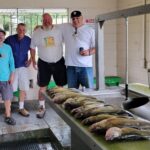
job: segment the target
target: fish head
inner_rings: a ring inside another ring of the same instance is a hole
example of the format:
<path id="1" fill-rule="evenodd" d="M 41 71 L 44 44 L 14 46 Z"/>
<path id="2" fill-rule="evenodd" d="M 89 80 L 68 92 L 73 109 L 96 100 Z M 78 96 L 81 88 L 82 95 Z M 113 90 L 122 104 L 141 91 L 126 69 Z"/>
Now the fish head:
<path id="1" fill-rule="evenodd" d="M 106 132 L 105 137 L 106 140 L 110 140 L 110 141 L 116 138 L 120 137 L 122 132 L 120 128 L 116 127 L 111 127 L 113 128 L 109 128 Z"/>

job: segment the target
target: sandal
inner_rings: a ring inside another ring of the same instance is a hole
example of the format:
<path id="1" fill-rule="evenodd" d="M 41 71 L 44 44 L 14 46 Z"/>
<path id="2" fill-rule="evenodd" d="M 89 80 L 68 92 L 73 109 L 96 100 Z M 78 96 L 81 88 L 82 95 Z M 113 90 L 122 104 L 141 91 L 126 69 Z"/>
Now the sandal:
<path id="1" fill-rule="evenodd" d="M 5 122 L 9 125 L 15 125 L 16 123 L 16 121 L 11 117 L 5 117 Z"/>

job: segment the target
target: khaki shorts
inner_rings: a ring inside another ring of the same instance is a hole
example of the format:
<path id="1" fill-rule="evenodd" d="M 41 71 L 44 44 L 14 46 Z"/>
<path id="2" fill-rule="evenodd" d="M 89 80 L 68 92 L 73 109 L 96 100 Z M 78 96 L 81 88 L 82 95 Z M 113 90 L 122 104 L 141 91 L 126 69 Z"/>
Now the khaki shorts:
<path id="1" fill-rule="evenodd" d="M 29 81 L 28 72 L 28 68 L 24 67 L 19 67 L 21 68 L 16 68 L 14 73 L 15 73 L 14 81 L 12 87 L 13 85 L 13 91 L 17 91 L 18 89 L 24 91 L 28 91 L 29 89 Z"/>

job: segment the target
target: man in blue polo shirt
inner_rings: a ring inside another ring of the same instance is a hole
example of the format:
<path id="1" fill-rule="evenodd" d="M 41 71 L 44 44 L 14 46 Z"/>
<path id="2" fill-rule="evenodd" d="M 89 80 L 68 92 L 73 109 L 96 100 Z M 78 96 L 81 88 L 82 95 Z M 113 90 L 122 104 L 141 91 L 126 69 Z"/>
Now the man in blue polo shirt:
<path id="1" fill-rule="evenodd" d="M 26 25 L 23 23 L 19 23 L 16 30 L 18 34 L 12 35 L 6 38 L 5 43 L 9 44 L 11 46 L 13 53 L 15 64 L 15 77 L 13 85 L 13 90 L 16 91 L 19 89 L 19 112 L 21 115 L 26 117 L 29 116 L 29 112 L 24 108 L 24 102 L 26 95 L 26 91 L 29 90 L 29 83 L 28 72 L 27 68 L 30 64 L 31 62 L 32 61 L 28 60 L 28 52 L 30 49 L 30 44 L 31 40 L 30 37 L 29 37 L 25 35 L 26 31 Z"/>

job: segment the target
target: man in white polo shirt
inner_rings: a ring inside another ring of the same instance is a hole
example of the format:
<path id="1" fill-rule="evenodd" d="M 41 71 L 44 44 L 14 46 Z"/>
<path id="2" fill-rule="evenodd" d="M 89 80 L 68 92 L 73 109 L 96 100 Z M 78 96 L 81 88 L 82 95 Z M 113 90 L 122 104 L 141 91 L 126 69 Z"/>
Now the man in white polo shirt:
<path id="1" fill-rule="evenodd" d="M 95 32 L 92 28 L 87 25 L 84 24 L 83 17 L 80 11 L 79 11 L 76 10 L 71 13 L 72 25 L 71 23 L 65 24 L 60 25 L 60 29 L 61 28 L 63 33 L 66 51 L 65 56 L 65 60 L 67 68 L 67 79 L 68 87 L 71 88 L 79 88 L 80 84 L 81 85 L 87 88 L 93 88 L 93 74 L 92 59 L 92 55 L 95 54 Z"/>
<path id="2" fill-rule="evenodd" d="M 46 110 L 45 109 L 45 102 L 43 97 L 41 93 L 44 92 L 45 92 L 47 85 L 48 85 L 52 75 L 57 86 L 64 86 L 66 83 L 66 68 L 64 62 L 63 53 L 63 49 L 62 45 L 63 39 L 61 30 L 56 26 L 55 27 L 52 23 L 52 18 L 49 13 L 44 13 L 42 17 L 43 21 L 42 19 L 43 23 L 42 26 L 36 29 L 33 34 L 31 41 L 32 56 L 32 60 L 35 68 L 36 63 L 35 58 L 35 49 L 37 46 L 38 52 L 38 58 L 39 56 L 38 63 L 38 79 L 37 77 L 39 88 L 40 86 L 39 93 L 39 104 L 40 106 L 37 115 L 38 118 L 43 118 L 45 114 Z"/>

